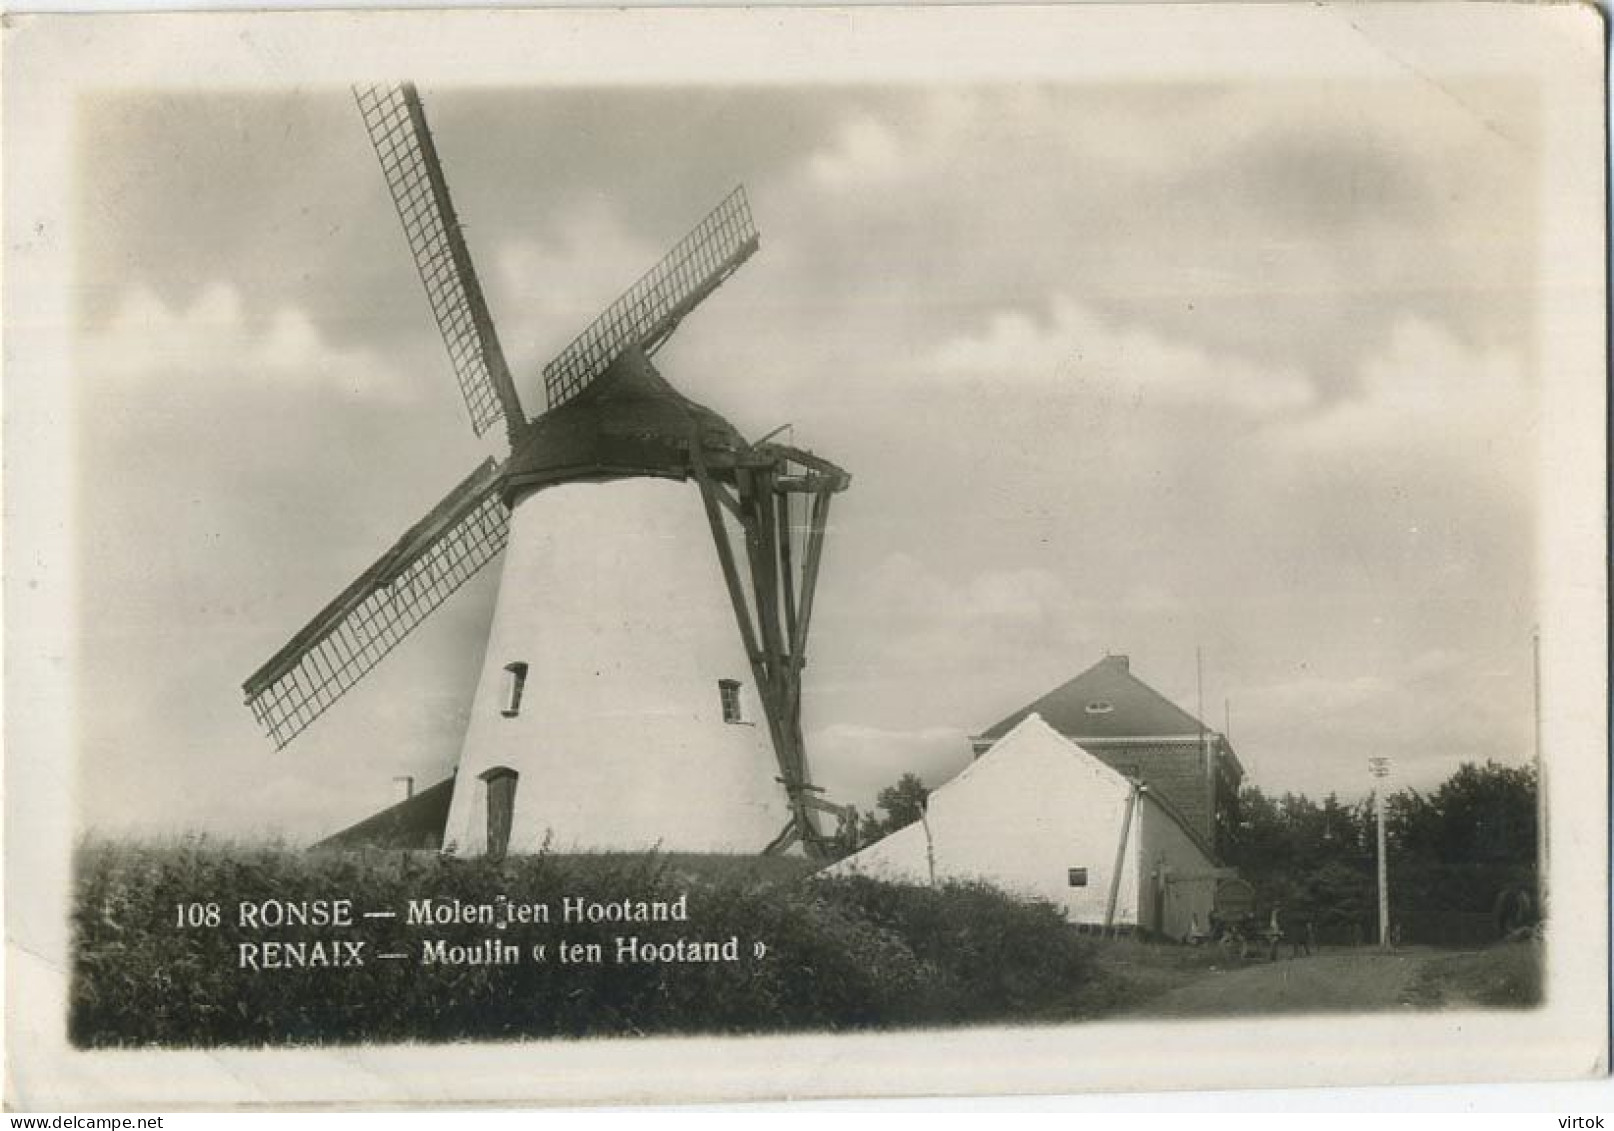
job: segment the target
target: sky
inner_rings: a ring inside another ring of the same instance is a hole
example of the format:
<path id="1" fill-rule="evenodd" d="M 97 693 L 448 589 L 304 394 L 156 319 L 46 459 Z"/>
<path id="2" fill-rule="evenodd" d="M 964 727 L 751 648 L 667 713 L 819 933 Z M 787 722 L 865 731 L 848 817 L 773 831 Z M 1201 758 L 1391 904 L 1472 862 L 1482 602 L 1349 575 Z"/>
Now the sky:
<path id="1" fill-rule="evenodd" d="M 863 805 L 905 771 L 938 786 L 969 760 L 967 738 L 1113 652 L 1154 688 L 1195 712 L 1202 656 L 1204 720 L 1228 732 L 1252 783 L 1271 793 L 1365 795 L 1368 756 L 1389 755 L 1401 785 L 1432 786 L 1465 761 L 1525 762 L 1532 754 L 1532 629 L 1537 620 L 1536 269 L 1541 122 L 1529 86 L 1407 75 L 1403 80 L 421 90 L 456 205 L 525 404 L 542 406 L 540 367 L 738 182 L 747 186 L 761 250 L 684 324 L 656 361 L 675 386 L 755 438 L 778 427 L 853 473 L 832 514 L 804 689 L 808 756 L 831 797 Z M 277 753 L 241 703 L 241 681 L 498 444 L 475 439 L 352 98 L 344 88 L 288 87 L 282 93 L 126 93 L 86 99 L 79 116 L 74 406 L 79 525 L 79 797 L 83 824 L 100 830 L 320 837 L 388 803 L 394 777 L 446 778 L 458 753 L 499 572 L 486 569 L 314 727 Z"/>

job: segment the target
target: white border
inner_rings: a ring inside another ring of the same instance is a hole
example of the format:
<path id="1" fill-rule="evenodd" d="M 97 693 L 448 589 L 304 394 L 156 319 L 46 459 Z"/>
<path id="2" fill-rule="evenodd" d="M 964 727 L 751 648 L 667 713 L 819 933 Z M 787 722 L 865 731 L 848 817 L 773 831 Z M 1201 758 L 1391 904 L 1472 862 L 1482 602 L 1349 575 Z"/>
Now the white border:
<path id="1" fill-rule="evenodd" d="M 155 1108 L 280 1103 L 415 1107 L 443 1103 L 639 1103 L 850 1096 L 950 1095 L 1555 1079 L 1607 1070 L 1607 800 L 1603 257 L 1602 26 L 1588 7 L 1428 3 L 1415 5 L 733 9 L 10 17 L 4 39 L 5 367 L 6 826 L 8 1101 L 30 1109 Z M 1537 1012 L 1118 1024 L 848 1036 L 192 1052 L 77 1052 L 64 1045 L 67 866 L 70 843 L 75 553 L 66 307 L 71 295 L 73 105 L 78 94 L 109 87 L 254 88 L 410 76 L 423 85 L 528 83 L 790 83 L 1385 78 L 1462 73 L 1522 76 L 1539 84 L 1544 130 L 1538 371 L 1549 379 L 1543 414 L 1541 533 L 1545 745 L 1549 758 L 1554 906 L 1600 910 L 1556 919 L 1549 942 L 1549 1006 Z"/>

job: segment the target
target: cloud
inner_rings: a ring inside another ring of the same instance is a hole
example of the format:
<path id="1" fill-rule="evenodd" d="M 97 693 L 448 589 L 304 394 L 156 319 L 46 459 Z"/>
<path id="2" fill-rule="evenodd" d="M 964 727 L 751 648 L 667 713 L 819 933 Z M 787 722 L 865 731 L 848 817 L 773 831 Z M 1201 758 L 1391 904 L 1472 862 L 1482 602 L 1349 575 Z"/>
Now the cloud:
<path id="1" fill-rule="evenodd" d="M 944 564 L 899 551 L 849 576 L 857 580 L 822 593 L 816 609 L 808 699 L 811 718 L 908 733 L 941 726 L 953 734 L 984 727 L 1040 689 L 1072 674 L 1098 645 L 1090 636 L 1093 609 L 1102 605 L 1103 594 L 1078 592 L 1055 571 L 1044 567 L 974 568 L 949 577 Z"/>
<path id="2" fill-rule="evenodd" d="M 1364 360 L 1357 393 L 1308 417 L 1281 437 L 1290 451 L 1308 456 L 1379 452 L 1389 449 L 1460 452 L 1472 465 L 1498 463 L 1515 473 L 1533 454 L 1536 409 L 1534 394 L 1517 356 L 1497 349 L 1469 349 L 1443 328 L 1421 319 L 1409 317 L 1400 320 L 1379 350 Z"/>
<path id="3" fill-rule="evenodd" d="M 224 382 L 246 382 L 258 389 L 299 394 L 319 393 L 352 401 L 405 401 L 412 398 L 412 388 L 374 352 L 364 347 L 339 347 L 326 340 L 309 314 L 299 307 L 282 306 L 264 322 L 250 322 L 240 292 L 232 285 L 216 282 L 200 291 L 189 306 L 175 310 L 143 286 L 127 289 L 106 321 L 81 336 L 78 360 L 85 381 L 100 386 L 109 381 L 126 391 L 175 395 L 198 383 L 217 388 Z"/>
<path id="4" fill-rule="evenodd" d="M 951 380 L 988 381 L 1043 393 L 1059 387 L 1086 391 L 1110 400 L 1154 406 L 1216 405 L 1256 417 L 1287 414 L 1311 404 L 1315 395 L 1307 379 L 1294 369 L 1268 368 L 1234 356 L 1221 355 L 1136 325 L 1119 325 L 1062 293 L 1051 298 L 1047 318 L 1036 318 L 1022 311 L 999 311 L 982 332 L 957 336 L 939 344 L 929 361 L 929 370 Z"/>
<path id="5" fill-rule="evenodd" d="M 931 727 L 907 731 L 849 724 L 834 724 L 813 733 L 807 741 L 817 783 L 823 785 L 830 799 L 839 804 L 851 804 L 872 811 L 879 790 L 896 782 L 905 773 L 917 774 L 932 790 L 946 783 L 964 769 L 972 758 L 968 734 L 961 728 Z"/>
<path id="6" fill-rule="evenodd" d="M 835 192 L 857 191 L 893 182 L 904 171 L 905 163 L 895 134 L 877 118 L 864 114 L 845 122 L 839 129 L 831 145 L 814 152 L 807 160 L 808 175 L 817 186 Z"/>
<path id="7" fill-rule="evenodd" d="M 1128 612 L 1154 616 L 1170 615 L 1182 612 L 1186 606 L 1177 594 L 1167 587 L 1145 581 L 1132 585 L 1121 598 L 1121 604 Z"/>
<path id="8" fill-rule="evenodd" d="M 1061 627 L 1078 621 L 1083 599 L 1053 571 L 1042 567 L 984 570 L 956 579 L 945 578 L 920 559 L 904 552 L 890 554 L 861 585 L 864 601 L 883 611 L 883 619 L 893 629 L 886 642 L 894 653 L 913 655 L 945 655 L 966 640 L 970 649 L 992 650 L 1011 646 L 1034 646 L 1037 641 L 1060 636 Z"/>
<path id="9" fill-rule="evenodd" d="M 334 345 L 309 313 L 287 306 L 255 320 L 237 288 L 215 284 L 178 308 L 131 287 L 102 322 L 78 336 L 75 411 L 81 454 L 74 510 L 78 523 L 80 690 L 97 707 L 82 718 L 81 803 L 89 824 L 160 823 L 243 828 L 257 820 L 284 821 L 301 831 L 327 830 L 338 803 L 311 786 L 295 809 L 255 810 L 238 799 L 259 796 L 274 774 L 284 773 L 240 703 L 239 681 L 432 504 L 468 465 L 474 442 L 368 349 Z M 348 718 L 370 727 L 346 731 L 334 755 L 369 765 L 405 757 L 429 741 L 418 717 L 394 722 L 373 712 Z M 407 671 L 424 653 L 402 648 L 386 667 Z M 428 679 L 401 690 L 397 702 L 425 702 Z M 175 798 L 175 782 L 192 781 L 184 799 Z"/>
<path id="10" fill-rule="evenodd" d="M 1517 764 L 1529 751 L 1531 698 L 1527 650 L 1521 646 L 1514 665 L 1457 648 L 1428 649 L 1401 662 L 1388 660 L 1374 672 L 1353 671 L 1333 660 L 1328 667 L 1240 688 L 1234 711 L 1234 738 L 1254 784 L 1300 790 L 1316 796 L 1331 790 L 1357 797 L 1370 789 L 1365 767 L 1368 756 L 1391 756 L 1400 781 L 1420 786 L 1443 779 L 1465 761 L 1497 760 Z"/>
<path id="11" fill-rule="evenodd" d="M 734 179 L 749 185 L 764 250 L 657 355 L 675 385 L 757 435 L 783 422 L 856 476 L 835 514 L 805 678 L 814 768 L 866 805 L 905 769 L 950 765 L 963 734 L 993 722 L 1112 650 L 1129 652 L 1167 694 L 1192 694 L 1195 645 L 1210 659 L 1211 701 L 1230 694 L 1241 751 L 1264 787 L 1359 781 L 1362 750 L 1389 745 L 1399 760 L 1510 751 L 1528 731 L 1528 670 L 1492 671 L 1527 639 L 1533 606 L 1528 287 L 1536 261 L 1534 160 L 1464 122 L 1425 84 L 1196 87 L 1154 84 L 969 88 L 445 92 L 429 109 L 507 353 L 526 392 L 541 365 L 660 255 Z M 290 780 L 273 807 L 313 832 L 362 816 L 364 784 L 447 771 L 486 625 L 463 594 L 272 769 L 234 684 L 439 497 L 475 460 L 445 356 L 348 98 L 341 90 L 307 98 L 312 116 L 282 144 L 288 99 L 158 100 L 141 132 L 119 121 L 84 152 L 102 207 L 81 283 L 98 319 L 81 340 L 85 625 L 94 632 L 81 685 L 104 709 L 87 722 L 94 811 L 119 814 L 142 781 L 209 780 L 183 796 L 139 797 L 153 821 L 183 822 Z M 315 137 L 341 144 L 312 180 L 267 176 Z M 197 139 L 153 166 L 151 139 Z M 1289 687 L 1303 659 L 1317 682 Z M 244 192 L 261 223 L 239 224 Z"/>
<path id="12" fill-rule="evenodd" d="M 668 249 L 654 247 L 634 235 L 616 212 L 595 201 L 573 210 L 551 227 L 549 237 L 522 236 L 502 242 L 494 252 L 495 271 L 490 283 L 490 303 L 499 326 L 502 346 L 518 374 L 537 372 L 659 259 Z M 542 407 L 540 402 L 526 406 L 530 412 Z"/>

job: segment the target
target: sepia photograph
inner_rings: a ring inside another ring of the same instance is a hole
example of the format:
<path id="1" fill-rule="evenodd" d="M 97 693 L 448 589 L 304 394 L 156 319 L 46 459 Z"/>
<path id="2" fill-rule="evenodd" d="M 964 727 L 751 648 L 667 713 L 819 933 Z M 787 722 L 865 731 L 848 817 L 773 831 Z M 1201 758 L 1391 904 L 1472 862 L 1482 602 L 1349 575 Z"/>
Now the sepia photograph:
<path id="1" fill-rule="evenodd" d="M 15 17 L 6 26 L 5 189 L 7 1100 L 10 1106 L 635 1102 L 1533 1080 L 1606 1074 L 1608 961 L 1603 32 L 1591 10 L 1565 5 L 1191 5 Z"/>

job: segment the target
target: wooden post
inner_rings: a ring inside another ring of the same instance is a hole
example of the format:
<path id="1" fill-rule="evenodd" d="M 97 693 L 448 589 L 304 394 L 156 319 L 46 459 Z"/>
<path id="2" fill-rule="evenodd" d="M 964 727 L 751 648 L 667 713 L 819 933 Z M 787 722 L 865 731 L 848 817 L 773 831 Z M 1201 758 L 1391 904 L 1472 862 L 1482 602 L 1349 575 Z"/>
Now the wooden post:
<path id="1" fill-rule="evenodd" d="M 1389 773 L 1389 757 L 1377 756 L 1369 759 L 1370 771 L 1379 784 L 1375 788 L 1374 797 L 1377 832 L 1377 876 L 1379 919 L 1379 947 L 1384 950 L 1391 950 L 1390 905 L 1388 891 L 1387 846 L 1383 784 Z"/>
<path id="2" fill-rule="evenodd" d="M 780 625 L 776 569 L 778 560 L 773 528 L 772 469 L 757 473 L 741 466 L 735 470 L 739 496 L 736 509 L 744 531 L 756 610 L 755 624 L 720 509 L 721 498 L 706 466 L 699 434 L 691 442 L 691 466 L 699 485 L 727 587 L 750 663 L 792 814 L 791 825 L 764 850 L 769 854 L 783 852 L 798 840 L 815 857 L 824 851 L 815 813 L 805 801 L 806 774 L 799 735 L 797 683 L 788 677 L 791 670 Z"/>
<path id="3" fill-rule="evenodd" d="M 795 819 L 792 817 L 777 836 L 764 848 L 764 855 L 778 855 L 786 851 L 800 838 Z"/>
<path id="4" fill-rule="evenodd" d="M 753 676 L 763 701 L 764 715 L 782 772 L 789 775 L 790 767 L 786 762 L 781 742 L 776 710 L 770 704 L 770 681 L 765 657 L 759 646 L 726 527 L 719 509 L 716 493 L 700 448 L 700 438 L 697 434 L 691 446 L 692 464 L 702 495 L 719 560 Z"/>
<path id="5" fill-rule="evenodd" d="M 920 821 L 926 842 L 927 865 L 929 882 L 932 887 L 936 886 L 936 873 L 933 837 L 928 822 L 928 805 L 924 802 L 920 803 Z"/>
<path id="6" fill-rule="evenodd" d="M 800 613 L 798 617 L 797 638 L 793 643 L 793 650 L 799 654 L 805 654 L 805 646 L 810 625 L 828 515 L 832 494 L 825 492 L 814 495 L 807 550 L 803 573 Z"/>
<path id="7" fill-rule="evenodd" d="M 691 443 L 692 463 L 712 532 L 721 567 L 742 638 L 744 647 L 753 668 L 753 674 L 759 677 L 758 662 L 759 652 L 740 580 L 712 481 L 700 450 L 701 440 L 698 434 Z"/>
<path id="8" fill-rule="evenodd" d="M 789 661 L 792 669 L 798 671 L 805 664 L 797 632 L 797 616 L 789 493 L 781 492 L 777 494 L 777 526 L 786 638 L 789 650 Z"/>
<path id="9" fill-rule="evenodd" d="M 1135 811 L 1141 791 L 1141 784 L 1133 779 L 1119 839 L 1106 907 L 1104 929 L 1107 934 L 1112 928 L 1117 907 L 1122 873 L 1125 861 L 1125 852 Z"/>
<path id="10" fill-rule="evenodd" d="M 765 517 L 771 515 L 771 501 L 766 490 L 759 490 L 754 472 L 741 467 L 736 473 L 739 489 L 742 521 L 751 573 L 753 598 L 756 606 L 756 620 L 766 675 L 764 706 L 772 720 L 782 720 L 782 687 L 780 679 L 782 644 L 778 628 L 778 612 L 771 558 L 772 548 L 767 535 Z M 786 765 L 787 788 L 792 788 L 798 779 L 794 771 L 794 759 L 787 742 L 778 749 Z M 779 734 L 784 737 L 782 725 Z"/>
<path id="11" fill-rule="evenodd" d="M 1546 931 L 1549 917 L 1550 848 L 1547 786 L 1547 768 L 1542 757 L 1541 658 L 1541 637 L 1538 626 L 1532 635 L 1534 734 L 1533 758 L 1536 774 L 1537 811 L 1536 897 L 1537 922 L 1542 930 Z"/>
<path id="12" fill-rule="evenodd" d="M 755 589 L 772 678 L 783 748 L 792 770 L 789 788 L 804 846 L 814 853 L 820 852 L 822 835 L 815 810 L 801 792 L 810 787 L 799 723 L 799 667 L 795 659 L 799 653 L 786 638 L 780 619 L 780 539 L 789 533 L 775 522 L 774 490 L 775 469 L 771 467 L 750 474 L 751 499 L 756 531 L 754 568 L 756 573 Z"/>

